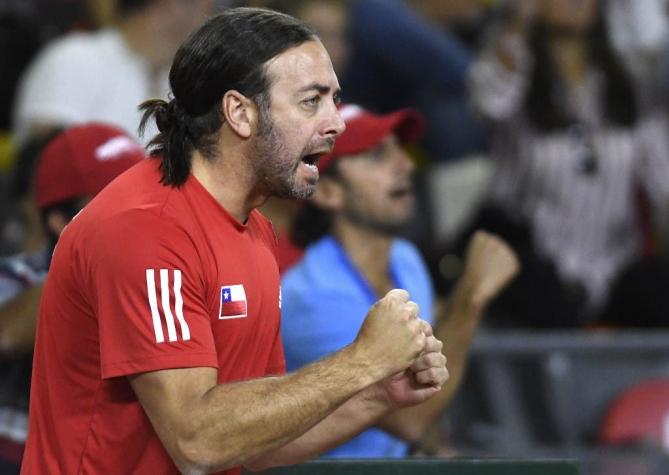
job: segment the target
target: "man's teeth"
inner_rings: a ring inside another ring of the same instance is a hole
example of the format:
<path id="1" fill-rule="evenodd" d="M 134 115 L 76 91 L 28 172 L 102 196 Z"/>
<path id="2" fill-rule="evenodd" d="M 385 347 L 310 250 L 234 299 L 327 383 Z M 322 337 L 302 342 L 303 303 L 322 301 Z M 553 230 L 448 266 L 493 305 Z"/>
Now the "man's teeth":
<path id="1" fill-rule="evenodd" d="M 304 156 L 302 160 L 304 163 L 311 164 L 317 163 L 320 157 L 320 154 L 315 153 L 313 154 L 309 154 Z"/>

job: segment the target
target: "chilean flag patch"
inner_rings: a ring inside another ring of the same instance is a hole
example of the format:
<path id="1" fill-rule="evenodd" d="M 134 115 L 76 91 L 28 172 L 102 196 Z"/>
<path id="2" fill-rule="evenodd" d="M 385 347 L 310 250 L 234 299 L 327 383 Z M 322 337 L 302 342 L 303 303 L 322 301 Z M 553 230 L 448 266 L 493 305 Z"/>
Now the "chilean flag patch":
<path id="1" fill-rule="evenodd" d="M 220 292 L 220 304 L 219 319 L 226 319 L 243 318 L 247 317 L 247 303 L 245 290 L 242 284 L 222 286 Z"/>

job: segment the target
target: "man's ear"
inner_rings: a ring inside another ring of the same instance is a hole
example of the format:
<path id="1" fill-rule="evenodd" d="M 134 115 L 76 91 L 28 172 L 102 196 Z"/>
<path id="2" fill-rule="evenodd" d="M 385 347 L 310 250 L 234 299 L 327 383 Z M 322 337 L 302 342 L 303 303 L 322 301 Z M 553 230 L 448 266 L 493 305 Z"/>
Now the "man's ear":
<path id="1" fill-rule="evenodd" d="M 328 176 L 320 178 L 314 194 L 311 199 L 314 204 L 319 207 L 330 212 L 337 212 L 342 209 L 344 202 L 344 197 L 345 191 L 343 186 L 338 180 Z"/>
<path id="2" fill-rule="evenodd" d="M 245 139 L 249 138 L 257 123 L 257 109 L 254 102 L 242 94 L 235 90 L 228 90 L 223 97 L 221 106 L 225 121 L 232 130 L 236 134 Z"/>

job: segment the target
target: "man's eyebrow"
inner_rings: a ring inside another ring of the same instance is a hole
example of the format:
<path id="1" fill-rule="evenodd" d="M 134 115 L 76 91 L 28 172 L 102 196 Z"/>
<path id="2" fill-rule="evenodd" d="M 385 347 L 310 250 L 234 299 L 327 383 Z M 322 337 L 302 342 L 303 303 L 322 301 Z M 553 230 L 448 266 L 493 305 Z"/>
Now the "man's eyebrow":
<path id="1" fill-rule="evenodd" d="M 310 91 L 315 90 L 321 94 L 327 94 L 331 90 L 330 86 L 314 82 L 303 87 L 298 90 L 298 93 L 302 93 Z M 334 95 L 339 95 L 342 89 L 337 88 Z"/>

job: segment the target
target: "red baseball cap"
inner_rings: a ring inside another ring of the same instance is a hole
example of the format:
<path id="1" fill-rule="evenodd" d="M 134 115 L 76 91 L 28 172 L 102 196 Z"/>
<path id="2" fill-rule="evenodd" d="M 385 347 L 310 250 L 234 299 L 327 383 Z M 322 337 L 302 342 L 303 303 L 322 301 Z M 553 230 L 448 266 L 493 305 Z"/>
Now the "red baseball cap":
<path id="1" fill-rule="evenodd" d="M 90 195 L 95 195 L 117 176 L 146 157 L 143 148 L 125 132 L 113 126 L 96 123 L 90 123 L 69 128 L 54 138 L 44 149 L 40 156 L 36 174 L 36 201 L 40 209 L 57 203 Z"/>
<path id="2" fill-rule="evenodd" d="M 346 125 L 346 130 L 337 139 L 332 152 L 319 160 L 318 167 L 320 172 L 324 172 L 330 165 L 343 156 L 354 155 L 368 151 L 383 141 L 389 134 L 394 133 L 402 143 L 415 143 L 425 134 L 425 121 L 422 115 L 415 109 L 401 109 L 385 115 L 378 115 L 353 104 L 344 104 L 339 109 L 340 114 Z"/>

